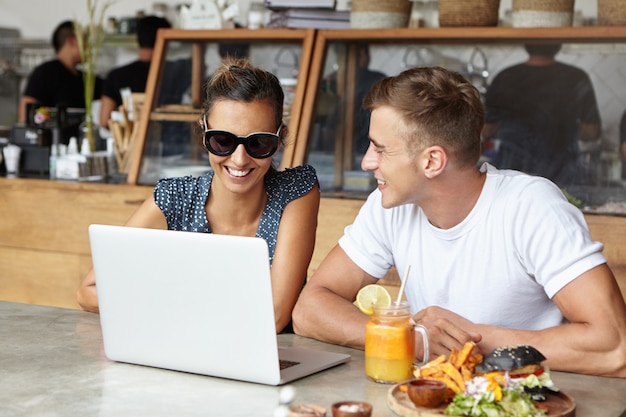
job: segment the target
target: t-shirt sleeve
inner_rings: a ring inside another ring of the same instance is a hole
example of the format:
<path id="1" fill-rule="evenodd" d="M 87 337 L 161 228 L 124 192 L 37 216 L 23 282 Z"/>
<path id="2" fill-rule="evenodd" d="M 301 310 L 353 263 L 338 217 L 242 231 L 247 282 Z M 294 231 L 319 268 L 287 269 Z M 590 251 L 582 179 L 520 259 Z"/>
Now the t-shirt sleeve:
<path id="1" fill-rule="evenodd" d="M 50 82 L 48 76 L 47 78 L 45 72 L 44 67 L 40 66 L 35 68 L 29 77 L 23 95 L 31 97 L 38 99 L 40 101 L 49 101 L 47 96 L 48 86 Z"/>
<path id="2" fill-rule="evenodd" d="M 580 89 L 580 93 L 582 96 L 580 122 L 586 124 L 599 124 L 601 121 L 595 93 L 592 82 L 587 74 L 583 72 L 581 76 Z"/>
<path id="3" fill-rule="evenodd" d="M 546 180 L 538 178 L 524 190 L 522 194 L 531 195 L 533 198 L 519 198 L 518 210 L 511 210 L 509 215 L 513 217 L 510 221 L 515 225 L 513 231 L 519 256 L 525 265 L 528 273 L 544 288 L 547 295 L 551 298 L 566 285 L 585 272 L 607 261 L 602 253 L 603 245 L 592 240 L 590 233 L 581 211 L 566 200 L 558 188 Z"/>
<path id="4" fill-rule="evenodd" d="M 377 278 L 382 278 L 394 263 L 392 251 L 391 237 L 388 233 L 393 233 L 393 227 L 390 223 L 390 218 L 385 213 L 380 200 L 380 192 L 374 191 L 370 195 L 360 210 L 354 222 L 346 227 L 343 234 L 338 243 L 347 255 L 353 262 L 367 273 Z"/>

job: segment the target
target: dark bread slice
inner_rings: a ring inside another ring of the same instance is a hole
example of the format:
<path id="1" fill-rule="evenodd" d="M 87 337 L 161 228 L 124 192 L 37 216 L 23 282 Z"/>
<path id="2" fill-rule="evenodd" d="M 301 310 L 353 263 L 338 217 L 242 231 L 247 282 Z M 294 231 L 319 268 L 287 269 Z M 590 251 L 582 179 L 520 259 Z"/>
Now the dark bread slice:
<path id="1" fill-rule="evenodd" d="M 505 346 L 496 348 L 483 357 L 482 368 L 486 371 L 509 371 L 517 368 L 521 368 L 529 365 L 538 364 L 546 359 L 544 355 L 540 353 L 537 349 L 529 345 L 519 345 L 515 346 Z"/>

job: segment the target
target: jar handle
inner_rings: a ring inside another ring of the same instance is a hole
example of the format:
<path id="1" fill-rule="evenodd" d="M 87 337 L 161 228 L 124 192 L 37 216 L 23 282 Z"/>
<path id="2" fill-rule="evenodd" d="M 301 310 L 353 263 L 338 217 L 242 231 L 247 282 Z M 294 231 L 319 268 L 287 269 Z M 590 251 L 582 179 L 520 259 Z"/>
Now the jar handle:
<path id="1" fill-rule="evenodd" d="M 415 331 L 421 333 L 422 337 L 423 345 L 423 357 L 421 362 L 414 364 L 414 367 L 420 367 L 428 363 L 429 359 L 429 344 L 428 333 L 426 327 L 420 324 L 416 324 L 414 327 Z"/>

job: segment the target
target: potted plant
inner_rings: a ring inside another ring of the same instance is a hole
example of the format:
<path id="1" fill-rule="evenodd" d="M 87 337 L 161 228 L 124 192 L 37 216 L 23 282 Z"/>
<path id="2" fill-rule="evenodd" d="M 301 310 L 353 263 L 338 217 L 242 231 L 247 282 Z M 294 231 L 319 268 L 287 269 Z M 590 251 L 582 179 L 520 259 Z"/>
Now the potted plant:
<path id="1" fill-rule="evenodd" d="M 75 31 L 81 55 L 81 68 L 84 86 L 85 112 L 85 120 L 83 128 L 84 132 L 88 139 L 92 151 L 95 151 L 95 133 L 97 130 L 92 117 L 92 104 L 94 97 L 97 64 L 104 34 L 103 26 L 104 16 L 107 9 L 116 0 L 107 0 L 98 12 L 98 0 L 87 0 L 87 12 L 88 23 L 83 26 L 75 19 L 74 24 Z"/>

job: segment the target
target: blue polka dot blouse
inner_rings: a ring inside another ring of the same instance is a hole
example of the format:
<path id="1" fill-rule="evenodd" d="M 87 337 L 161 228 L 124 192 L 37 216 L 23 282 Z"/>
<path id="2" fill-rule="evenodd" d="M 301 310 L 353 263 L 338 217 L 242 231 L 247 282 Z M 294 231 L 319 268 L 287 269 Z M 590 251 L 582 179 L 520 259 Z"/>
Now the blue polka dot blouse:
<path id="1" fill-rule="evenodd" d="M 209 193 L 213 172 L 211 172 L 199 177 L 187 176 L 183 177 L 167 178 L 159 180 L 154 189 L 154 198 L 157 205 L 165 215 L 169 230 L 212 233 L 205 212 L 205 206 Z M 305 195 L 319 182 L 314 168 L 309 165 L 303 165 L 281 171 L 269 171 L 265 178 L 265 182 L 268 199 L 255 236 L 265 239 L 268 244 L 270 265 L 273 261 L 279 223 L 283 212 L 288 203 Z"/>

